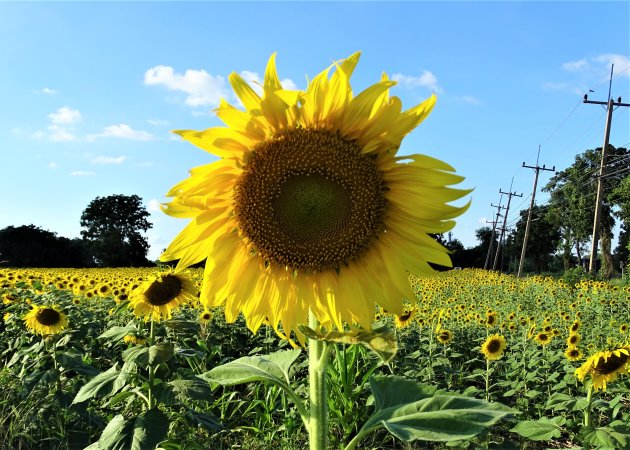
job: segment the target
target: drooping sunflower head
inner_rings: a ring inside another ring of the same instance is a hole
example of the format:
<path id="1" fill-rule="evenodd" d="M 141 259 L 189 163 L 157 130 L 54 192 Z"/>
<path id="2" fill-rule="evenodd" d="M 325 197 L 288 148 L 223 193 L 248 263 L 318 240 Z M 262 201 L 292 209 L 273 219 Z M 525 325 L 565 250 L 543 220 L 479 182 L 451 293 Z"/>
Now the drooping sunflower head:
<path id="1" fill-rule="evenodd" d="M 198 131 L 176 131 L 186 140 L 221 158 L 217 161 L 192 170 L 190 178 L 176 185 L 167 195 L 173 199 L 162 208 L 169 215 L 193 219 L 162 254 L 162 260 L 179 259 L 178 269 L 206 259 L 201 301 L 208 307 L 225 306 L 226 319 L 233 322 L 242 311 L 252 332 L 267 321 L 282 336 L 288 337 L 311 311 L 321 324 L 342 328 L 345 322 L 369 328 L 375 312 L 375 302 L 397 316 L 403 315 L 403 298 L 414 298 L 408 279 L 409 273 L 422 274 L 433 272 L 429 263 L 451 266 L 448 254 L 429 234 L 443 233 L 454 226 L 453 219 L 467 208 L 448 205 L 470 192 L 449 187 L 462 181 L 450 165 L 423 155 L 396 156 L 404 136 L 425 119 L 435 104 L 435 96 L 404 112 L 399 98 L 389 96 L 389 90 L 395 83 L 386 77 L 355 96 L 349 82 L 359 58 L 358 53 L 333 65 L 312 79 L 304 91 L 284 90 L 276 71 L 275 54 L 269 59 L 261 95 L 234 72 L 228 79 L 245 110 L 221 102 L 215 114 L 228 126 Z"/>
<path id="2" fill-rule="evenodd" d="M 131 292 L 129 298 L 129 306 L 137 317 L 143 317 L 145 321 L 152 319 L 157 321 L 171 318 L 172 311 L 178 309 L 181 305 L 195 300 L 197 292 L 196 286 L 190 275 L 185 272 L 175 272 L 170 271 L 160 273 L 140 285 Z"/>
<path id="3" fill-rule="evenodd" d="M 33 333 L 41 335 L 49 335 L 56 334 L 68 327 L 68 319 L 65 313 L 56 305 L 50 306 L 40 306 L 33 304 L 32 308 L 23 318 L 26 328 Z"/>
<path id="4" fill-rule="evenodd" d="M 617 379 L 619 375 L 626 375 L 630 374 L 630 345 L 625 345 L 610 351 L 600 351 L 589 357 L 585 363 L 579 368 L 575 372 L 576 377 L 581 381 L 589 374 L 591 375 L 593 386 L 595 390 L 606 390 L 607 383 L 611 382 Z"/>
<path id="5" fill-rule="evenodd" d="M 494 334 L 489 336 L 481 346 L 481 351 L 487 360 L 495 360 L 500 358 L 503 354 L 506 347 L 506 342 L 505 337 L 499 334 Z"/>

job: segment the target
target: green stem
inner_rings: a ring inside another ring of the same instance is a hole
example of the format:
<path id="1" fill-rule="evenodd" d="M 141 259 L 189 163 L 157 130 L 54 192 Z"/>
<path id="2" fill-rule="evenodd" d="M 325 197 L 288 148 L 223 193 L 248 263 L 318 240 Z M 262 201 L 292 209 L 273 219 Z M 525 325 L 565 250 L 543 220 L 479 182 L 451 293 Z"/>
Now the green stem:
<path id="1" fill-rule="evenodd" d="M 154 384 L 155 378 L 155 371 L 156 367 L 154 365 L 150 365 L 148 369 L 149 369 L 148 392 L 148 405 L 149 409 L 153 409 L 155 405 L 155 399 L 153 393 Z M 149 346 L 151 346 L 154 344 L 154 321 L 152 317 L 151 320 L 150 325 Z"/>
<path id="2" fill-rule="evenodd" d="M 593 386 L 594 385 L 590 384 L 587 391 L 587 404 L 584 415 L 584 426 L 589 427 L 591 426 L 592 419 L 591 416 L 591 406 L 592 402 Z"/>
<path id="3" fill-rule="evenodd" d="M 310 450 L 327 450 L 328 444 L 328 415 L 327 400 L 326 377 L 326 367 L 328 362 L 327 343 L 316 339 L 309 339 L 309 402 L 310 406 L 308 431 L 309 435 Z M 309 315 L 309 327 L 314 330 L 318 330 L 319 324 L 312 312 Z"/>
<path id="4" fill-rule="evenodd" d="M 489 395 L 490 381 L 489 383 L 490 377 L 490 360 L 486 358 L 486 370 L 485 383 L 486 397 L 486 401 L 489 402 L 490 394 Z"/>

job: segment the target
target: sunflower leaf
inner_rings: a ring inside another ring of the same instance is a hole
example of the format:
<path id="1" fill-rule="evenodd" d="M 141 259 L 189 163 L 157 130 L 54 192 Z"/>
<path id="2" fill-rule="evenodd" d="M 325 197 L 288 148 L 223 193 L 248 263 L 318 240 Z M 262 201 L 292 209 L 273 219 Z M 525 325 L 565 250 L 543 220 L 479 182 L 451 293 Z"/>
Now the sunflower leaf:
<path id="1" fill-rule="evenodd" d="M 289 370 L 291 366 L 301 353 L 299 349 L 280 351 L 268 355 L 250 356 L 240 358 L 217 367 L 201 375 L 201 377 L 207 380 L 214 385 L 219 385 L 228 386 L 256 381 L 270 382 L 285 388 L 290 388 L 289 383 Z"/>
<path id="2" fill-rule="evenodd" d="M 97 396 L 103 396 L 113 394 L 119 391 L 126 383 L 128 375 L 126 372 L 117 370 L 117 363 L 108 370 L 97 375 L 86 384 L 80 388 L 72 403 L 74 404 L 83 402 Z"/>
<path id="3" fill-rule="evenodd" d="M 159 364 L 167 361 L 171 359 L 174 353 L 174 347 L 172 343 L 162 342 L 148 347 L 139 346 L 131 347 L 124 351 L 122 355 L 125 362 L 132 362 L 138 365 L 143 366 Z"/>
<path id="4" fill-rule="evenodd" d="M 123 339 L 127 335 L 136 333 L 138 331 L 136 325 L 128 325 L 123 327 L 117 326 L 112 327 L 97 337 L 100 339 L 108 339 L 114 341 L 119 341 Z"/>
<path id="5" fill-rule="evenodd" d="M 100 450 L 153 450 L 159 442 L 163 440 L 168 431 L 169 423 L 168 419 L 165 414 L 158 409 L 154 408 L 134 418 L 126 419 L 120 414 L 114 417 L 108 424 L 103 431 L 96 447 Z"/>
<path id="6" fill-rule="evenodd" d="M 422 440 L 448 442 L 468 439 L 476 435 L 508 414 L 516 413 L 516 411 L 497 403 L 489 403 L 473 398 L 439 392 L 432 387 L 394 376 L 373 376 L 370 381 L 375 400 L 375 411 L 361 429 L 355 439 L 359 440 L 371 432 L 383 427 L 396 437 L 404 441 Z"/>
<path id="7" fill-rule="evenodd" d="M 346 332 L 334 331 L 323 333 L 314 330 L 304 325 L 299 325 L 298 328 L 308 338 L 322 341 L 352 345 L 360 344 L 366 346 L 377 354 L 384 363 L 388 363 L 395 355 L 397 351 L 397 341 L 395 335 L 390 329 L 385 326 L 375 328 L 370 331 L 360 330 L 359 329 Z"/>
<path id="8" fill-rule="evenodd" d="M 561 426 L 562 422 L 558 420 L 558 417 L 551 419 L 544 417 L 537 420 L 531 420 L 519 422 L 519 423 L 509 431 L 519 434 L 521 436 L 531 440 L 547 441 L 552 439 L 561 437 Z"/>

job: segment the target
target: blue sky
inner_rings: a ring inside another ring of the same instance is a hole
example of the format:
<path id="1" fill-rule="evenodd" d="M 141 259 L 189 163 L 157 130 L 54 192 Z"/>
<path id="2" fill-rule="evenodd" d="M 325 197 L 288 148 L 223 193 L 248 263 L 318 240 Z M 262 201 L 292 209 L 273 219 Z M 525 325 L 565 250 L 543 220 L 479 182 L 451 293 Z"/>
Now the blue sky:
<path id="1" fill-rule="evenodd" d="M 602 145 L 605 116 L 602 106 L 581 104 L 582 95 L 591 89 L 590 99 L 606 101 L 611 62 L 616 65 L 611 94 L 630 102 L 630 2 L 203 2 L 179 3 L 153 2 L 113 3 L 0 2 L 0 188 L 4 194 L 0 226 L 33 224 L 70 238 L 80 236 L 80 214 L 94 197 L 116 194 L 138 194 L 151 212 L 150 257 L 156 257 L 187 222 L 166 216 L 156 208 L 172 185 L 188 176 L 188 169 L 211 161 L 209 154 L 170 135 L 170 129 L 201 129 L 221 125 L 212 112 L 221 97 L 235 101 L 226 78 L 234 70 L 253 80 L 261 76 L 270 55 L 276 51 L 278 71 L 287 84 L 304 89 L 307 81 L 334 61 L 359 51 L 363 53 L 352 80 L 355 93 L 379 80 L 383 70 L 400 82 L 391 92 L 400 97 L 406 110 L 435 92 L 439 99 L 431 116 L 404 140 L 401 153 L 424 153 L 450 162 L 466 180 L 462 187 L 474 188 L 471 208 L 459 221 L 452 235 L 468 246 L 476 245 L 474 232 L 493 217 L 500 189 L 524 194 L 513 200 L 508 223 L 514 223 L 518 211 L 529 206 L 534 173 L 520 164 L 534 165 L 541 144 L 540 164 L 565 169 L 577 154 Z M 610 143 L 616 146 L 630 145 L 630 108 L 620 108 L 614 112 Z M 545 203 L 545 194 L 537 193 L 537 203 Z M 550 177 L 543 173 L 539 185 Z"/>

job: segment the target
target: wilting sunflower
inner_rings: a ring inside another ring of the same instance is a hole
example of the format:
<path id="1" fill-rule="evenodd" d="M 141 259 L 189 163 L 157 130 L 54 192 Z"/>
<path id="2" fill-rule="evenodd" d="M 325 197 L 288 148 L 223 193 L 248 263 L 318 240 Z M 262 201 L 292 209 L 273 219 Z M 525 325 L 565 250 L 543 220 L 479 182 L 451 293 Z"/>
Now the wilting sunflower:
<path id="1" fill-rule="evenodd" d="M 342 328 L 344 323 L 370 328 L 375 311 L 375 302 L 397 316 L 403 313 L 403 298 L 414 298 L 407 275 L 433 273 L 430 263 L 452 266 L 447 253 L 428 233 L 443 233 L 454 226 L 453 219 L 468 208 L 448 205 L 471 191 L 449 188 L 463 180 L 450 165 L 423 155 L 397 155 L 402 139 L 428 116 L 435 103 L 435 96 L 404 112 L 399 98 L 389 96 L 389 90 L 395 83 L 386 77 L 355 96 L 349 82 L 360 55 L 356 53 L 330 67 L 311 80 L 304 92 L 284 89 L 277 74 L 274 55 L 269 59 L 260 95 L 235 72 L 228 77 L 244 111 L 222 101 L 215 113 L 227 126 L 198 131 L 176 131 L 182 138 L 220 158 L 215 162 L 191 170 L 191 177 L 175 186 L 166 194 L 174 199 L 162 207 L 168 215 L 193 219 L 160 257 L 164 261 L 179 259 L 178 270 L 207 258 L 200 301 L 207 307 L 225 306 L 226 320 L 232 323 L 242 311 L 250 329 L 255 332 L 266 320 L 284 338 L 308 319 L 309 309 L 323 325 Z"/>
<path id="2" fill-rule="evenodd" d="M 23 318 L 25 325 L 29 331 L 36 334 L 43 335 L 47 335 L 56 334 L 60 332 L 68 326 L 68 320 L 66 314 L 57 306 L 39 306 L 34 304 L 31 310 Z"/>
<path id="3" fill-rule="evenodd" d="M 129 307 L 133 309 L 134 314 L 139 317 L 144 317 L 145 322 L 152 318 L 159 321 L 163 318 L 170 319 L 172 311 L 178 309 L 181 304 L 195 300 L 197 291 L 196 286 L 190 275 L 184 272 L 165 272 L 152 277 L 147 281 L 143 283 L 131 292 L 130 297 Z"/>
<path id="4" fill-rule="evenodd" d="M 578 347 L 571 345 L 569 345 L 565 351 L 565 357 L 570 361 L 577 361 L 581 359 L 583 355 L 581 351 Z"/>
<path id="5" fill-rule="evenodd" d="M 499 359 L 502 355 L 506 347 L 506 342 L 505 337 L 499 334 L 495 334 L 488 337 L 482 345 L 481 350 L 487 360 L 494 360 Z"/>
<path id="6" fill-rule="evenodd" d="M 439 342 L 446 345 L 447 344 L 451 342 L 453 338 L 453 333 L 449 330 L 443 329 L 436 333 L 436 337 Z"/>
<path id="7" fill-rule="evenodd" d="M 630 346 L 625 345 L 610 351 L 603 351 L 596 353 L 587 359 L 587 361 L 579 368 L 575 372 L 576 377 L 582 382 L 588 373 L 591 375 L 594 389 L 597 390 L 601 389 L 605 392 L 607 383 L 615 380 L 620 375 L 625 374 L 629 374 L 630 358 Z"/>

